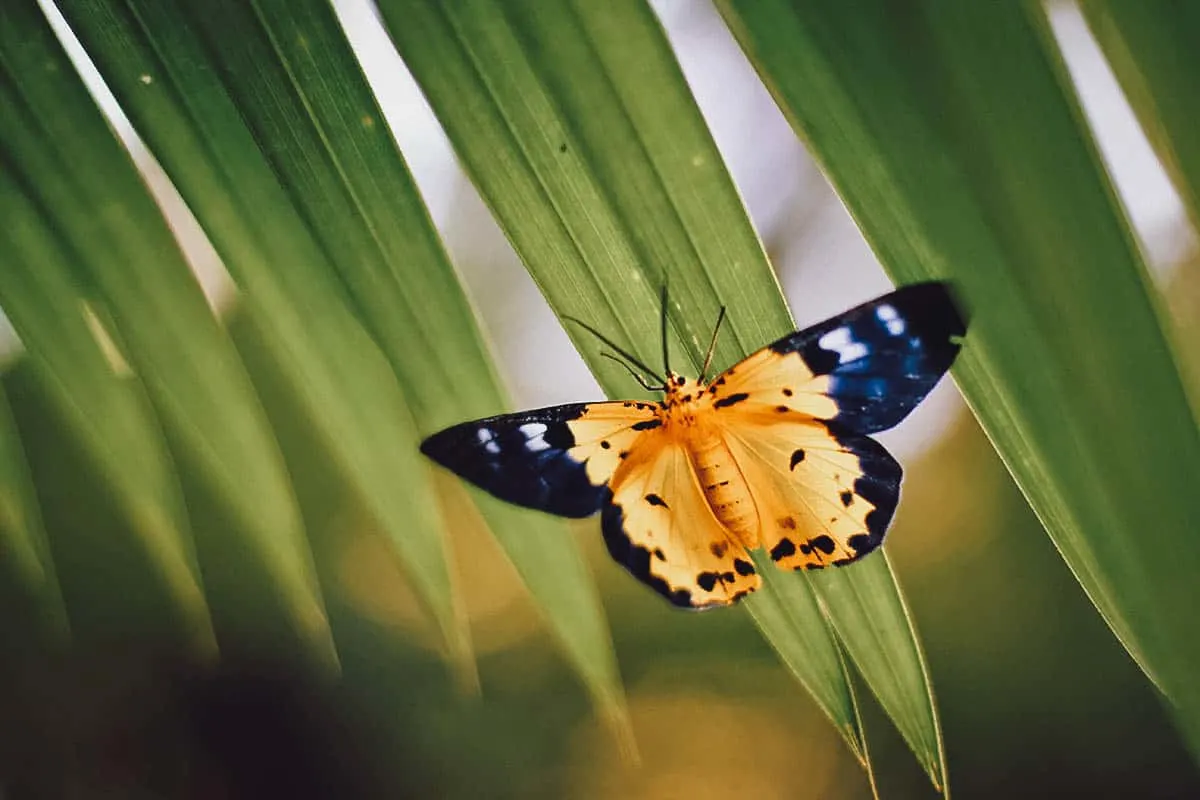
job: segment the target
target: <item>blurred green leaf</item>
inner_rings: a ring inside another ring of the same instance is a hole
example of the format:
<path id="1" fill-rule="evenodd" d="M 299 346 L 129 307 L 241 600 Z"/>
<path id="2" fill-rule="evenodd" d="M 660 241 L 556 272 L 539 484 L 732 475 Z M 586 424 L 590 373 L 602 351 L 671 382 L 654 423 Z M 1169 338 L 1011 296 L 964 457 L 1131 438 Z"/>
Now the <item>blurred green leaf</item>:
<path id="1" fill-rule="evenodd" d="M 54 541 L 56 561 L 67 599 L 154 620 L 202 659 L 213 656 L 215 641 L 176 477 L 161 434 L 136 380 L 116 373 L 89 325 L 89 310 L 71 274 L 77 269 L 50 223 L 16 179 L 7 145 L 18 106 L 10 63 L 12 35 L 29 35 L 29 28 L 16 25 L 8 5 L 0 16 L 0 101 L 8 113 L 0 116 L 0 213 L 0 303 L 22 339 L 37 381 L 81 450 L 94 466 L 96 479 L 104 485 L 128 521 L 121 540 L 104 543 L 87 552 L 101 556 L 86 563 L 75 557 L 76 541 Z M 120 549 L 142 553 L 151 574 L 139 577 L 148 590 L 129 598 L 111 592 L 112 563 L 103 556 Z M 96 573 L 94 580 L 79 580 L 80 573 Z M 91 531 L 79 530 L 75 535 L 84 539 Z M 81 614 L 78 608 L 71 610 L 73 622 Z"/>
<path id="2" fill-rule="evenodd" d="M 498 220 L 556 312 L 582 317 L 647 356 L 658 351 L 658 289 L 669 276 L 672 293 L 673 352 L 686 354 L 697 368 L 721 302 L 729 307 L 730 326 L 717 351 L 717 365 L 728 364 L 794 327 L 778 286 L 655 18 L 643 3 L 464 2 L 451 6 L 414 0 L 388 0 L 379 6 L 394 40 Z M 790 666 L 806 670 L 805 685 L 823 688 L 814 695 L 843 732 L 858 728 L 843 676 L 820 657 L 800 663 L 788 656 Z M 808 641 L 831 641 L 825 619 L 784 616 L 764 608 L 758 620 L 776 646 L 798 654 Z M 598 355 L 594 342 L 586 337 L 575 341 L 610 396 L 633 396 L 627 375 Z M 891 670 L 871 681 L 892 716 L 912 707 L 894 702 L 893 692 L 930 702 L 925 684 L 897 686 Z M 910 637 L 905 612 L 890 593 L 874 598 L 873 608 L 885 610 L 882 623 Z M 927 726 L 935 718 L 927 711 L 915 719 L 898 721 L 902 729 Z M 920 651 L 911 644 L 887 657 L 905 661 Z M 917 754 L 923 764 L 940 762 L 935 750 Z M 845 637 L 867 636 L 849 624 L 838 627 Z M 936 731 L 924 730 L 916 743 L 938 740 Z M 767 573 L 771 583 L 800 579 Z M 875 566 L 890 574 L 885 557 L 878 557 Z M 763 599 L 754 597 L 748 605 L 754 613 Z M 921 675 L 917 664 L 907 675 Z"/>
<path id="3" fill-rule="evenodd" d="M 955 372 L 965 394 L 1073 572 L 1126 647 L 1173 700 L 1194 748 L 1200 750 L 1200 645 L 1190 611 L 1200 603 L 1200 544 L 1194 534 L 1200 500 L 1192 485 L 1200 469 L 1200 437 L 1157 317 L 1147 275 L 1070 89 L 1041 5 L 1034 3 L 956 4 L 925 0 L 850 6 L 831 0 L 803 3 L 722 0 L 721 9 L 793 124 L 810 145 L 886 267 L 899 280 L 952 276 L 975 311 L 967 346 Z"/>
<path id="4" fill-rule="evenodd" d="M 1200 54 L 1194 46 L 1200 34 L 1200 6 L 1188 2 L 1160 3 L 1113 2 L 1109 0 L 1082 0 L 1080 6 L 1091 29 L 1100 44 L 1153 147 L 1165 165 L 1182 197 L 1194 226 L 1200 226 L 1200 142 L 1194 134 L 1195 123 L 1200 116 Z"/>
<path id="5" fill-rule="evenodd" d="M 417 449 L 418 435 L 392 368 L 352 312 L 343 287 L 327 253 L 292 203 L 293 186 L 274 172 L 263 150 L 300 148 L 293 157 L 321 159 L 324 151 L 306 152 L 287 130 L 276 130 L 272 139 L 260 141 L 243 120 L 237 101 L 270 107 L 272 86 L 261 73 L 277 60 L 273 45 L 247 7 L 233 5 L 216 15 L 211 5 L 105 0 L 69 0 L 60 7 L 139 131 L 174 182 L 230 270 L 269 347 L 342 470 L 389 536 L 419 595 L 434 615 L 465 680 L 474 681 L 466 624 L 456 608 L 436 501 Z M 336 579 L 327 543 L 314 543 L 327 587 Z M 221 38 L 243 45 L 242 61 L 224 61 L 216 56 Z"/>
<path id="6" fill-rule="evenodd" d="M 337 660 L 301 522 L 284 465 L 268 423 L 234 349 L 217 324 L 190 269 L 133 164 L 42 21 L 39 39 L 52 48 L 57 70 L 28 85 L 26 113 L 17 116 L 23 135 L 9 133 L 4 142 L 44 208 L 52 210 L 55 226 L 75 258 L 76 272 L 95 295 L 105 323 L 155 404 L 179 467 L 193 512 L 206 500 L 224 511 L 218 524 L 192 526 L 221 643 L 256 647 L 276 638 L 293 641 L 326 665 Z M 39 67 L 28 49 L 19 74 L 28 75 Z"/>
<path id="7" fill-rule="evenodd" d="M 265 150 L 274 170 L 291 189 L 293 202 L 342 279 L 353 307 L 401 379 L 418 427 L 425 432 L 505 410 L 508 405 L 470 308 L 389 129 L 328 4 L 321 0 L 265 0 L 257 4 L 258 23 L 273 45 L 278 62 L 264 58 L 249 39 L 211 36 L 213 51 L 232 73 L 257 64 L 254 98 L 241 83 L 227 84 L 244 117 L 260 142 L 290 137 L 298 146 Z M 615 659 L 594 583 L 565 525 L 543 514 L 516 508 L 481 493 L 473 494 L 535 600 L 608 716 L 620 718 L 621 694 Z M 253 26 L 249 7 L 234 1 L 218 14 L 222 28 L 235 18 L 239 28 Z M 194 19 L 211 13 L 212 3 L 196 0 Z"/>
<path id="8" fill-rule="evenodd" d="M 64 643 L 69 635 L 69 624 L 58 579 L 21 440 L 7 397 L 0 386 L 0 603 L 8 629 L 4 642 L 12 642 L 18 629 L 31 628 L 29 638 L 57 644 Z M 0 269 L 14 267 L 0 258 Z M 0 281 L 0 302 L 3 297 L 3 281 Z"/>

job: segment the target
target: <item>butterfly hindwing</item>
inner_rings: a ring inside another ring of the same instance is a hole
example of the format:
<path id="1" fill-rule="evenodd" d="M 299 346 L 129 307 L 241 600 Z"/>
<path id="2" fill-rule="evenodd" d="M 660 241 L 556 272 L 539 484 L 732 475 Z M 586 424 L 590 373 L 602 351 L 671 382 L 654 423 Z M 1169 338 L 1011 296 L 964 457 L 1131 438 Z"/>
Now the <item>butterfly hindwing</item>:
<path id="1" fill-rule="evenodd" d="M 528 412 L 502 415 L 457 425 L 430 436 L 420 445 L 423 453 L 460 476 L 505 501 L 567 517 L 588 517 L 601 509 L 609 497 L 607 483 L 643 435 L 659 425 L 656 404 L 640 402 L 607 402 L 557 406 Z"/>
<path id="2" fill-rule="evenodd" d="M 744 424 L 728 428 L 725 438 L 754 499 L 760 518 L 760 544 L 780 569 L 812 569 L 849 564 L 879 547 L 898 503 L 901 466 L 875 440 L 812 420 L 805 422 L 777 422 L 767 425 Z"/>
<path id="3" fill-rule="evenodd" d="M 763 416 L 808 416 L 833 422 L 844 429 L 866 434 L 885 430 L 899 423 L 924 398 L 950 366 L 960 347 L 957 339 L 965 334 L 965 322 L 959 308 L 945 283 L 926 283 L 906 286 L 814 326 L 787 336 L 756 352 L 718 377 L 711 386 L 714 409 L 733 408 Z"/>
<path id="4" fill-rule="evenodd" d="M 602 514 L 602 530 L 609 552 L 617 562 L 679 607 L 699 609 L 729 605 L 760 586 L 761 581 L 745 548 L 718 522 L 705 499 L 686 449 L 664 433 L 649 438 L 613 480 L 611 501 Z"/>

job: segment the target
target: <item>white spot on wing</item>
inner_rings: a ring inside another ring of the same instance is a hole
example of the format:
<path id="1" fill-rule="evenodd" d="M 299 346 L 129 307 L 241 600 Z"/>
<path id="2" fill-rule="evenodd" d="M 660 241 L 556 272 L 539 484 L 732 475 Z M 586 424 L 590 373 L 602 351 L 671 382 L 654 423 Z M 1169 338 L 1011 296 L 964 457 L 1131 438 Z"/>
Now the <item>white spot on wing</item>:
<path id="1" fill-rule="evenodd" d="M 501 453 L 501 449 L 499 445 L 495 440 L 495 435 L 493 431 L 487 428 L 479 428 L 476 432 L 478 442 L 483 445 L 486 452 L 492 455 L 497 455 Z"/>
<path id="2" fill-rule="evenodd" d="M 889 333 L 894 336 L 899 336 L 903 334 L 906 328 L 906 324 L 894 307 L 888 304 L 878 306 L 876 310 L 876 315 L 879 320 L 884 323 Z"/>
<path id="3" fill-rule="evenodd" d="M 542 436 L 547 431 L 547 426 L 542 423 L 526 423 L 518 427 L 519 431 L 528 438 L 533 438 Z"/>
<path id="4" fill-rule="evenodd" d="M 539 452 L 545 450 L 550 449 L 550 445 L 544 441 L 543 436 L 547 430 L 547 426 L 542 423 L 527 423 L 519 426 L 518 430 L 526 437 L 525 448 L 531 452 Z"/>
<path id="5" fill-rule="evenodd" d="M 817 342 L 822 349 L 838 353 L 839 357 L 839 363 L 844 364 L 866 357 L 869 351 L 866 345 L 851 338 L 850 330 L 844 326 L 824 334 Z"/>

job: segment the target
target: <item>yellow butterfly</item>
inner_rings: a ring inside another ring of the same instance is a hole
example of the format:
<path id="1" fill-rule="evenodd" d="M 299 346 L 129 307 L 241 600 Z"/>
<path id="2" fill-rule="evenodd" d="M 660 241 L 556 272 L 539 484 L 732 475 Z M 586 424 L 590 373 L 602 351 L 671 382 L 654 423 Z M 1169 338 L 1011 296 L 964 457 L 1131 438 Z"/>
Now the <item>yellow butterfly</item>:
<path id="1" fill-rule="evenodd" d="M 954 361 L 967 325 L 946 283 L 909 285 L 765 347 L 707 383 L 704 378 L 724 313 L 722 308 L 700 379 L 692 380 L 666 369 L 663 378 L 585 323 L 574 320 L 615 350 L 644 387 L 664 392 L 662 402 L 620 401 L 564 405 L 459 424 L 427 438 L 420 447 L 427 456 L 504 501 L 578 519 L 601 511 L 601 526 L 609 552 L 618 563 L 678 606 L 701 609 L 732 604 L 762 583 L 746 550 L 762 547 L 779 568 L 797 570 L 849 564 L 881 545 L 898 501 L 902 467 L 869 435 L 895 426 L 926 396 Z M 666 302 L 663 294 L 664 363 L 666 358 Z M 653 386 L 634 367 L 660 382 Z"/>

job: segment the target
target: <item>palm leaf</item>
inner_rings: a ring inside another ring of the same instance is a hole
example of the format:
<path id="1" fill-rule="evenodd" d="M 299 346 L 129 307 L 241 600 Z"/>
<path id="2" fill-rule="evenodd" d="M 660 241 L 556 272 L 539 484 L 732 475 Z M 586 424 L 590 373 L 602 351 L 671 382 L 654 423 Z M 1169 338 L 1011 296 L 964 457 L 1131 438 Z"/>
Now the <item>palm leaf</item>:
<path id="1" fill-rule="evenodd" d="M 1122 643 L 1170 697 L 1181 726 L 1200 747 L 1200 691 L 1193 678 L 1200 666 L 1200 645 L 1188 610 L 1200 602 L 1200 544 L 1193 535 L 1200 497 L 1190 486 L 1200 467 L 1200 437 L 1161 327 L 1144 266 L 1071 92 L 1042 7 L 1036 3 L 952 4 L 914 0 L 899 7 L 882 0 L 852 9 L 838 2 L 730 2 L 720 7 L 790 119 L 812 148 L 882 261 L 898 280 L 952 276 L 974 310 L 973 328 L 955 377 L 1064 558 Z"/>

